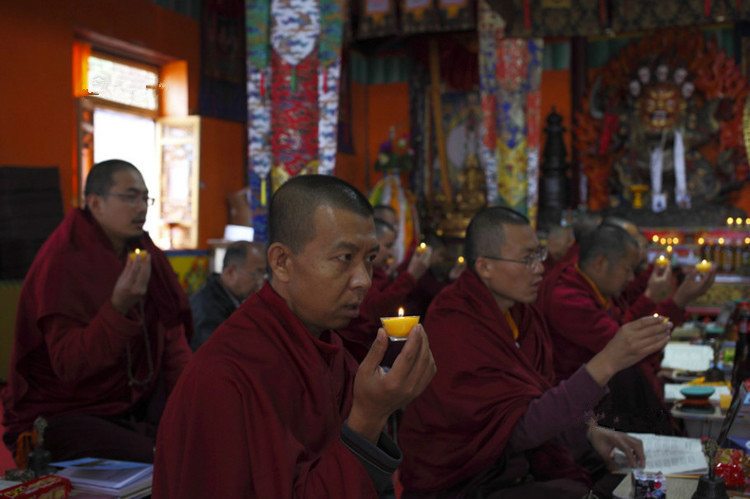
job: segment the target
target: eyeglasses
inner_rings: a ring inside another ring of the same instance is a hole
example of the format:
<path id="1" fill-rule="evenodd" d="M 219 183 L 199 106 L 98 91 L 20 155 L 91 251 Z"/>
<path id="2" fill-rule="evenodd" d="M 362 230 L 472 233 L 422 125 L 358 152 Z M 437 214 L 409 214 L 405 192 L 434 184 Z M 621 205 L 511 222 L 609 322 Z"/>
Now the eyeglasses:
<path id="1" fill-rule="evenodd" d="M 147 195 L 131 194 L 115 193 L 111 192 L 104 195 L 105 196 L 114 196 L 119 198 L 129 205 L 134 206 L 140 201 L 144 203 L 148 206 L 153 206 L 155 202 L 155 198 L 151 197 Z"/>
<path id="2" fill-rule="evenodd" d="M 523 259 L 509 259 L 486 255 L 482 255 L 483 258 L 486 258 L 491 260 L 502 261 L 517 263 L 521 263 L 525 265 L 527 269 L 531 270 L 535 268 L 537 264 L 546 260 L 548 252 L 546 247 L 542 246 Z"/>

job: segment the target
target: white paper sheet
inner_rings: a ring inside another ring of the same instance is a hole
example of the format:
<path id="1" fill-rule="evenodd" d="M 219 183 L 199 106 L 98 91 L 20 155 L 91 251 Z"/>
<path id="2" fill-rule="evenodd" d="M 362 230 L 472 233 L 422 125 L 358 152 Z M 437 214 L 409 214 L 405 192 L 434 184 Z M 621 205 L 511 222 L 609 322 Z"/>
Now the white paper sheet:
<path id="1" fill-rule="evenodd" d="M 709 369 L 713 360 L 713 350 L 711 346 L 707 345 L 693 345 L 674 342 L 669 342 L 665 348 L 664 353 L 664 357 L 661 364 L 663 368 L 667 368 L 699 372 Z"/>
<path id="2" fill-rule="evenodd" d="M 655 472 L 661 471 L 664 475 L 685 474 L 703 474 L 707 472 L 707 463 L 703 453 L 700 439 L 694 438 L 665 436 L 650 434 L 631 433 L 628 435 L 641 439 L 643 443 L 646 462 L 644 470 Z M 618 448 L 614 456 L 617 473 L 627 473 L 632 470 L 624 454 Z"/>

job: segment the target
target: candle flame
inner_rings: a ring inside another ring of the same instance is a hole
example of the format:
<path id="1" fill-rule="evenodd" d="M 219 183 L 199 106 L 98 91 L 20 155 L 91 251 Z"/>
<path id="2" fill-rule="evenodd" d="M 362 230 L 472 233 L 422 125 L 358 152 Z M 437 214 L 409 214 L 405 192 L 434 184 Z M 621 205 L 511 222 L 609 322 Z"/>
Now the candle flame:
<path id="1" fill-rule="evenodd" d="M 659 314 L 658 313 L 654 313 L 653 316 L 654 318 L 658 318 L 659 316 Z"/>
<path id="2" fill-rule="evenodd" d="M 659 241 L 659 236 L 655 234 L 652 236 L 652 240 L 655 244 L 656 243 Z"/>
<path id="3" fill-rule="evenodd" d="M 746 237 L 744 241 L 746 245 L 747 244 L 750 244 L 750 237 Z"/>
<path id="4" fill-rule="evenodd" d="M 458 264 L 463 264 L 465 260 L 463 256 L 459 256 L 457 262 L 458 260 Z"/>
<path id="5" fill-rule="evenodd" d="M 728 225 L 732 225 L 734 223 L 734 219 L 731 217 L 730 216 L 727 220 L 727 223 Z"/>
<path id="6" fill-rule="evenodd" d="M 666 243 L 666 238 L 661 238 L 660 240 L 660 244 L 665 245 Z"/>
<path id="7" fill-rule="evenodd" d="M 705 243 L 705 239 L 702 237 L 701 236 L 698 240 L 698 242 L 701 246 L 702 245 Z"/>
<path id="8" fill-rule="evenodd" d="M 673 243 L 673 239 L 670 237 L 668 238 L 667 239 L 667 243 L 671 245 Z"/>
<path id="9" fill-rule="evenodd" d="M 742 219 L 738 217 L 738 218 L 735 219 L 735 224 L 737 225 L 741 225 L 742 223 Z"/>
<path id="10" fill-rule="evenodd" d="M 725 243 L 725 239 L 722 237 L 721 236 L 718 240 L 718 242 L 721 246 L 722 245 Z"/>
<path id="11" fill-rule="evenodd" d="M 667 253 L 672 253 L 673 251 L 673 247 L 670 245 L 669 244 L 666 248 Z"/>
<path id="12" fill-rule="evenodd" d="M 398 315 L 399 317 L 403 317 L 404 315 L 404 309 L 403 307 L 399 307 L 398 311 Z"/>
<path id="13" fill-rule="evenodd" d="M 750 225 L 750 218 L 746 218 L 745 221 L 745 225 Z"/>
<path id="14" fill-rule="evenodd" d="M 675 245 L 679 244 L 679 238 L 675 237 L 673 240 L 673 242 Z"/>
<path id="15" fill-rule="evenodd" d="M 136 255 L 140 254 L 141 250 L 138 248 L 135 249 L 135 253 Z"/>

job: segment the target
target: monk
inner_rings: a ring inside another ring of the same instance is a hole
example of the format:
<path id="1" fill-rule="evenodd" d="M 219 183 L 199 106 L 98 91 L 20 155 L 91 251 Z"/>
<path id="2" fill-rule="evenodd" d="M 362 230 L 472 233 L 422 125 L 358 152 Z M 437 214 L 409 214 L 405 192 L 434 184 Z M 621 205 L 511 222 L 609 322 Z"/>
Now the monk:
<path id="1" fill-rule="evenodd" d="M 241 241 L 235 241 L 226 248 L 223 260 L 221 273 L 211 273 L 205 285 L 190 297 L 190 303 L 193 314 L 195 329 L 190 345 L 193 351 L 200 347 L 220 324 L 229 317 L 250 294 L 259 290 L 266 277 L 265 244 L 257 242 Z"/>
<path id="2" fill-rule="evenodd" d="M 267 259 L 272 276 L 260 291 L 250 296 L 195 354 L 169 400 L 157 440 L 153 498 L 261 497 L 265 498 L 298 497 L 376 497 L 394 489 L 391 474 L 401 462 L 401 451 L 383 431 L 388 416 L 421 393 L 436 371 L 424 330 L 418 325 L 413 327 L 402 351 L 387 374 L 379 365 L 389 341 L 381 328 L 369 352 L 359 366 L 345 349 L 334 330 L 346 326 L 356 316 L 371 282 L 372 262 L 379 250 L 370 204 L 360 192 L 340 179 L 320 174 L 294 177 L 278 189 L 270 203 Z"/>
<path id="3" fill-rule="evenodd" d="M 187 339 L 193 330 L 189 304 L 164 253 L 157 248 L 143 228 L 148 207 L 153 201 L 136 166 L 121 160 L 108 160 L 93 166 L 85 183 L 85 209 L 73 209 L 40 249 L 25 279 L 19 301 L 8 385 L 2 393 L 6 445 L 13 453 L 19 434 L 30 429 L 38 415 L 46 418 L 45 446 L 56 460 L 84 457 L 96 457 L 152 462 L 156 431 L 165 400 L 191 355 Z M 142 252 L 137 256 L 130 253 L 137 249 Z"/>
<path id="4" fill-rule="evenodd" d="M 571 377 L 556 386 L 548 331 L 541 315 L 533 305 L 543 270 L 542 261 L 546 255 L 526 217 L 508 208 L 490 207 L 475 214 L 467 230 L 464 254 L 469 267 L 433 301 L 424 323 L 439 372 L 423 394 L 406 407 L 398 437 L 404 453 L 401 479 L 406 497 L 435 498 L 462 497 L 513 498 L 580 498 L 589 490 L 592 476 L 573 460 L 594 450 L 608 465 L 613 448 L 622 448 L 632 465 L 645 462 L 640 441 L 621 433 L 585 423 L 587 413 L 606 392 L 606 384 L 613 374 L 663 347 L 669 339 L 669 324 L 650 316 L 623 326 L 610 344 Z"/>
<path id="5" fill-rule="evenodd" d="M 601 225 L 581 242 L 578 264 L 566 266 L 555 283 L 545 282 L 546 296 L 539 301 L 549 326 L 555 353 L 555 369 L 558 379 L 567 379 L 609 344 L 623 324 L 639 317 L 655 314 L 681 322 L 686 305 L 706 292 L 714 281 L 715 270 L 703 276 L 693 270 L 670 298 L 657 302 L 654 297 L 663 295 L 662 288 L 670 283 L 655 273 L 650 277 L 647 290 L 632 304 L 618 304 L 616 300 L 634 277 L 634 271 L 640 259 L 638 241 L 619 226 Z M 664 415 L 659 401 L 663 399 L 663 390 L 657 377 L 661 352 L 638 365 L 639 373 L 631 373 L 631 382 L 619 382 L 622 390 L 616 390 L 611 385 L 612 397 L 617 402 L 619 393 L 621 404 L 612 416 L 630 431 L 645 431 L 652 422 L 647 418 Z M 636 418 L 640 414 L 646 414 L 647 420 L 626 422 L 622 418 Z M 635 378 L 641 378 L 636 389 Z M 637 429 L 629 425 L 644 425 Z M 668 267 L 664 275 L 669 276 Z M 656 411 L 647 414 L 643 411 Z"/>
<path id="6" fill-rule="evenodd" d="M 339 334 L 345 341 L 345 345 L 359 363 L 366 356 L 380 326 L 380 317 L 397 315 L 398 308 L 405 305 L 406 297 L 416 286 L 418 281 L 428 270 L 432 251 L 429 247 L 423 252 L 412 254 L 404 271 L 400 272 L 395 279 L 387 274 L 389 263 L 394 257 L 393 247 L 396 239 L 396 233 L 394 227 L 386 221 L 374 218 L 375 228 L 380 250 L 373 261 L 372 285 L 368 291 L 360 308 L 360 314 L 345 327 L 339 330 Z M 419 313 L 406 308 L 405 315 L 414 315 Z"/>

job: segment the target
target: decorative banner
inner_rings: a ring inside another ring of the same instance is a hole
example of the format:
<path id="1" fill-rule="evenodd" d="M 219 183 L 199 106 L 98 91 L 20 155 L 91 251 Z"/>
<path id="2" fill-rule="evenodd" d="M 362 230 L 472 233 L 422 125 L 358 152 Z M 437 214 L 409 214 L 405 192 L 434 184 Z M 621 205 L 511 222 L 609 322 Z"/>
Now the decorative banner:
<path id="1" fill-rule="evenodd" d="M 525 214 L 535 223 L 538 192 L 539 156 L 541 126 L 540 119 L 540 90 L 543 43 L 541 39 L 504 39 L 504 24 L 502 18 L 481 0 L 479 14 L 480 74 L 480 85 L 483 114 L 481 133 L 482 138 L 481 159 L 487 178 L 489 203 L 505 205 Z"/>
<path id="2" fill-rule="evenodd" d="M 343 22 L 343 0 L 246 0 L 247 45 L 248 149 L 252 196 L 253 224 L 258 240 L 265 241 L 266 233 L 268 196 L 287 179 L 299 174 L 316 173 L 333 174 L 337 145 L 337 128 Z"/>
<path id="3" fill-rule="evenodd" d="M 420 238 L 419 215 L 415 205 L 415 197 L 413 193 L 402 186 L 398 169 L 387 169 L 382 179 L 375 184 L 368 197 L 373 206 L 381 204 L 391 206 L 396 212 L 401 229 L 398 233 L 394 246 L 395 257 L 399 262 L 403 260 L 408 250 Z"/>
<path id="4" fill-rule="evenodd" d="M 505 22 L 496 12 L 492 10 L 486 0 L 480 0 L 479 7 L 479 19 L 478 23 L 480 91 L 481 106 L 483 111 L 480 129 L 481 142 L 480 151 L 480 163 L 485 171 L 487 190 L 487 201 L 489 205 L 497 205 L 499 199 L 497 177 L 498 171 L 496 116 L 500 113 L 498 97 L 498 83 L 495 76 L 496 58 L 498 44 L 505 36 Z"/>

